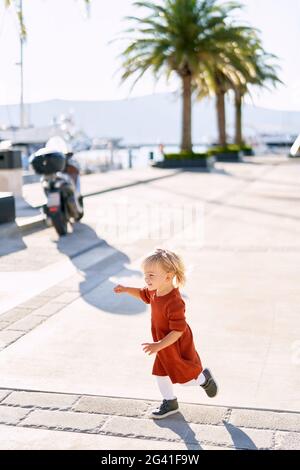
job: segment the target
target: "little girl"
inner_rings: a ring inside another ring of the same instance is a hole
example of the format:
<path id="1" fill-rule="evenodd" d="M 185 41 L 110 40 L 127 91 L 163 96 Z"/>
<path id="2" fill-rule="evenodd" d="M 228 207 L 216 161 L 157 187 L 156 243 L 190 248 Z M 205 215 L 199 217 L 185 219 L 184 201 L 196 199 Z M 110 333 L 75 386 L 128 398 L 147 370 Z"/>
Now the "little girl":
<path id="1" fill-rule="evenodd" d="M 185 385 L 201 386 L 210 398 L 217 394 L 217 385 L 209 370 L 202 367 L 201 361 L 194 345 L 192 332 L 185 319 L 185 304 L 177 287 L 173 283 L 175 278 L 177 286 L 183 286 L 185 282 L 185 270 L 182 260 L 174 253 L 168 250 L 156 249 L 155 252 L 146 257 L 142 264 L 145 280 L 147 287 L 142 288 L 126 287 L 118 285 L 113 289 L 117 293 L 127 293 L 151 305 L 151 326 L 153 343 L 142 343 L 144 352 L 150 354 L 156 354 L 152 373 L 156 377 L 163 401 L 159 407 L 151 413 L 151 417 L 155 419 L 163 418 L 175 413 L 179 410 L 178 403 L 173 391 L 173 383 L 179 383 Z"/>

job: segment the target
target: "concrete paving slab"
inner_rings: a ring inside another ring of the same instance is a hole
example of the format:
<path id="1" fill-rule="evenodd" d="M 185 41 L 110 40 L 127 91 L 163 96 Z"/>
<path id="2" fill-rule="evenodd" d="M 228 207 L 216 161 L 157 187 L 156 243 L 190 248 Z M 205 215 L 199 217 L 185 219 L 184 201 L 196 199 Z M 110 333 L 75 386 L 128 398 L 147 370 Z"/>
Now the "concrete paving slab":
<path id="1" fill-rule="evenodd" d="M 300 413 L 288 413 L 280 412 L 276 413 L 268 411 L 262 411 L 258 412 L 254 410 L 249 410 L 235 409 L 231 411 L 230 419 L 230 423 L 235 426 L 239 426 L 255 428 L 262 429 L 271 429 L 285 431 L 291 431 L 300 432 Z"/>
<path id="2" fill-rule="evenodd" d="M 82 431 L 91 433 L 95 433 L 100 429 L 107 419 L 107 416 L 94 414 L 93 415 L 85 413 L 79 413 L 68 411 L 63 411 L 59 412 L 55 411 L 39 410 L 33 410 L 22 422 L 22 426 L 45 427 L 49 429 L 59 429 L 67 431 Z"/>
<path id="3" fill-rule="evenodd" d="M 44 317 L 40 317 L 34 314 L 30 314 L 32 315 L 29 315 L 23 319 L 18 321 L 9 327 L 9 331 L 22 331 L 24 332 L 32 330 L 34 328 L 44 321 L 45 319 Z"/>
<path id="4" fill-rule="evenodd" d="M 25 428 L 17 428 L 9 426 L 0 425 L 0 450 L 95 450 L 99 451 L 103 450 L 186 450 L 187 446 L 183 443 L 161 442 L 153 440 L 133 439 L 121 437 L 69 432 L 55 431 L 51 431 L 43 429 Z M 192 450 L 198 450 L 200 446 L 188 447 Z M 203 450 L 211 450 L 210 446 L 202 446 Z M 221 449 L 213 447 L 213 450 Z"/>
<path id="5" fill-rule="evenodd" d="M 7 328 L 8 327 L 10 323 L 8 322 L 6 322 L 0 321 L 0 331 Z"/>
<path id="6" fill-rule="evenodd" d="M 24 331 L 18 331 L 2 330 L 0 333 L 0 351 L 5 348 L 9 345 L 14 343 L 17 339 L 21 338 L 24 335 Z"/>
<path id="7" fill-rule="evenodd" d="M 90 412 L 111 415 L 123 415 L 125 411 L 126 416 L 136 417 L 145 414 L 149 408 L 149 404 L 148 404 L 143 401 L 134 400 L 130 399 L 112 398 L 108 399 L 104 397 L 85 396 L 80 398 L 77 402 L 72 408 L 75 411 L 86 412 Z"/>
<path id="8" fill-rule="evenodd" d="M 0 405 L 0 424 L 4 423 L 7 424 L 16 425 L 19 421 L 24 419 L 30 412 L 29 410 L 23 409 L 21 408 L 4 406 Z"/>
<path id="9" fill-rule="evenodd" d="M 51 316 L 59 311 L 63 308 L 64 308 L 65 304 L 61 303 L 57 303 L 56 301 L 50 301 L 41 307 L 34 310 L 32 314 L 33 317 L 37 316 L 40 317 L 47 317 Z"/>
<path id="10" fill-rule="evenodd" d="M 186 438 L 190 429 L 190 426 L 186 424 L 184 425 L 182 420 L 177 420 L 170 417 L 160 421 L 160 420 L 139 419 L 123 417 L 112 417 L 102 426 L 102 431 L 106 433 L 111 433 L 117 435 L 121 435 L 125 437 L 133 437 L 146 439 L 165 440 L 176 442 L 182 441 L 188 444 L 199 444 L 194 440 Z"/>
<path id="11" fill-rule="evenodd" d="M 204 444 L 215 445 L 217 443 L 222 446 L 246 450 L 257 450 L 270 449 L 273 447 L 274 435 L 275 433 L 271 431 L 264 431 L 244 428 L 240 429 L 225 423 L 225 426 L 213 426 L 207 425 L 205 426 L 197 424 L 191 424 L 189 432 L 185 440 L 192 443 L 196 441 L 203 442 Z"/>
<path id="12" fill-rule="evenodd" d="M 11 390 L 0 390 L 0 402 L 4 400 L 11 392 Z"/>
<path id="13" fill-rule="evenodd" d="M 10 324 L 24 318 L 31 313 L 32 309 L 28 308 L 29 309 L 19 308 L 16 308 L 9 310 L 3 314 L 0 317 L 3 322 L 8 322 L 6 323 Z"/>
<path id="14" fill-rule="evenodd" d="M 0 395 L 0 400 L 2 394 L 5 398 L 1 401 L 1 405 L 9 405 L 22 407 L 29 408 L 33 407 L 49 409 L 55 410 L 58 409 L 62 410 L 69 409 L 78 401 L 79 397 L 75 395 L 69 395 L 50 393 L 22 391 L 13 391 L 7 396 L 9 392 L 4 390 Z"/>
<path id="15" fill-rule="evenodd" d="M 219 406 L 218 407 L 214 406 L 208 406 L 202 405 L 202 406 L 190 404 L 188 405 L 184 404 L 180 404 L 180 411 L 183 415 L 186 421 L 195 423 L 196 424 L 202 424 L 221 425 L 226 418 L 230 410 L 228 408 Z"/>
<path id="16" fill-rule="evenodd" d="M 276 449 L 293 450 L 300 450 L 300 433 L 290 432 L 285 433 L 281 432 L 277 432 L 279 433 L 276 433 Z"/>

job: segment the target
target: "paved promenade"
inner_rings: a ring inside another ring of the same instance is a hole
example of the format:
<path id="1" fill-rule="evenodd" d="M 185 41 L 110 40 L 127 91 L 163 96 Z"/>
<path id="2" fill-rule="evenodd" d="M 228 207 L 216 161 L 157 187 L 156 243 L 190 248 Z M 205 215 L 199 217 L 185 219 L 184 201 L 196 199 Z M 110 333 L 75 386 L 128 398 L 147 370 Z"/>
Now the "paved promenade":
<path id="1" fill-rule="evenodd" d="M 188 172 L 173 172 L 160 179 L 150 177 L 131 186 L 85 198 L 86 216 L 68 236 L 59 240 L 52 228 L 33 230 L 1 239 L 0 254 L 0 448 L 144 449 L 300 449 L 300 322 L 299 318 L 300 292 L 300 163 L 275 156 L 253 159 L 241 164 L 217 164 L 214 173 Z M 147 415 L 160 398 L 151 374 L 153 358 L 143 355 L 141 343 L 150 339 L 149 307 L 137 300 L 113 294 L 115 283 L 143 286 L 140 264 L 142 257 L 155 246 L 167 246 L 181 253 L 187 265 L 188 283 L 182 291 L 186 301 L 188 321 L 192 328 L 197 348 L 205 365 L 211 368 L 218 379 L 220 392 L 212 401 L 199 389 L 176 386 L 181 413 L 159 422 L 151 421 Z M 200 210 L 200 228 L 198 244 L 179 230 L 180 212 L 171 209 L 192 207 Z M 119 232 L 121 220 L 115 217 L 120 207 L 129 209 L 132 230 Z M 154 220 L 148 208 L 168 207 L 167 216 Z M 148 217 L 141 224 L 137 214 L 130 211 L 141 207 Z M 102 175 L 113 180 L 119 173 Z M 97 193 L 96 176 L 91 192 Z"/>
<path id="2" fill-rule="evenodd" d="M 159 403 L 149 400 L 141 400 L 84 395 L 6 390 L 0 390 L 0 417 L 0 449 L 53 449 L 144 450 L 257 450 L 298 449 L 300 444 L 299 437 L 299 414 L 229 407 L 181 404 L 180 413 L 159 421 L 154 421 L 148 417 L 149 411 Z"/>

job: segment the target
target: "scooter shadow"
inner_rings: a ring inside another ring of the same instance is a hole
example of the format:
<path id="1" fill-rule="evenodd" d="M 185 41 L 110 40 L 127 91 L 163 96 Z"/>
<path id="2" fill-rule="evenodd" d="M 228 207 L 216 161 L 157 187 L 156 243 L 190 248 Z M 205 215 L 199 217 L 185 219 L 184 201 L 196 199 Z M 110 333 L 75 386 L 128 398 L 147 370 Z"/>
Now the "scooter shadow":
<path id="1" fill-rule="evenodd" d="M 64 283 L 66 287 L 66 292 L 79 290 L 81 297 L 89 304 L 107 313 L 114 314 L 134 315 L 139 314 L 146 313 L 147 309 L 145 304 L 141 301 L 125 294 L 117 294 L 112 290 L 118 283 L 128 285 L 137 286 L 141 284 L 140 279 L 142 276 L 141 271 L 130 269 L 128 266 L 131 262 L 130 258 L 123 252 L 111 245 L 105 240 L 99 237 L 93 228 L 83 223 L 78 223 L 74 225 L 72 233 L 65 237 L 61 237 L 57 242 L 57 246 L 58 250 L 68 256 L 78 271 L 85 278 L 78 284 L 78 277 L 76 281 L 75 276 Z M 85 256 L 97 249 L 106 251 L 108 256 L 102 259 L 90 260 L 85 268 Z"/>

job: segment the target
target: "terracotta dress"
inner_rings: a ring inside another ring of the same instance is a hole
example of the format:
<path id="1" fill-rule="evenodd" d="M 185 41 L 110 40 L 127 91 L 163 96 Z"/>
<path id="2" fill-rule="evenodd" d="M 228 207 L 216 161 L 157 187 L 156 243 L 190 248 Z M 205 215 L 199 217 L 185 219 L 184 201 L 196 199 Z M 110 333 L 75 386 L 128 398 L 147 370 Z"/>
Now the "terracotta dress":
<path id="1" fill-rule="evenodd" d="M 173 383 L 184 383 L 197 378 L 203 369 L 200 358 L 196 350 L 194 345 L 192 332 L 185 319 L 185 304 L 181 296 L 178 288 L 174 288 L 170 293 L 163 296 L 156 296 L 156 290 L 151 291 L 146 287 L 139 290 L 141 298 L 145 303 L 151 304 L 151 329 L 154 342 L 161 340 L 173 330 L 179 331 L 183 331 L 182 335 L 176 342 L 157 353 L 152 372 L 153 375 L 162 376 L 169 376 Z"/>

